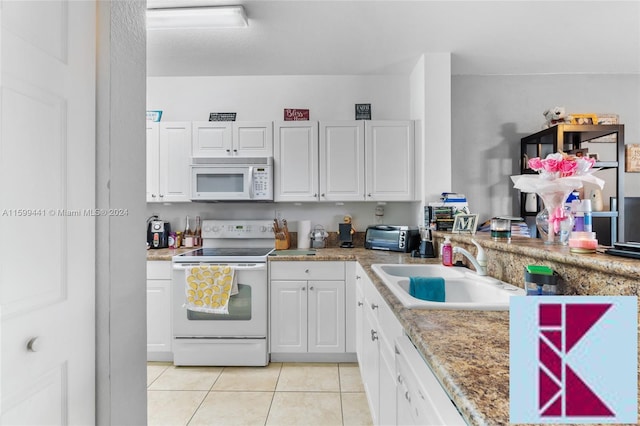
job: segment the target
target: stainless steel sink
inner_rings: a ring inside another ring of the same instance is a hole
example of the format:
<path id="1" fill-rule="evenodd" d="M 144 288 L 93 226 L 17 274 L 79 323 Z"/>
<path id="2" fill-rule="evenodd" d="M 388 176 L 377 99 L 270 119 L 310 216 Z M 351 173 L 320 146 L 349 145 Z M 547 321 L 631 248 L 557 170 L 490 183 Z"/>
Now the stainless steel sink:
<path id="1" fill-rule="evenodd" d="M 414 309 L 442 309 L 465 310 L 508 310 L 510 297 L 518 295 L 525 295 L 525 290 L 494 278 L 478 275 L 474 272 L 465 268 L 451 267 L 435 264 L 374 264 L 371 268 L 399 300 L 405 308 Z M 426 301 L 414 297 L 409 294 L 409 277 L 443 277 L 445 282 L 445 302 Z"/>

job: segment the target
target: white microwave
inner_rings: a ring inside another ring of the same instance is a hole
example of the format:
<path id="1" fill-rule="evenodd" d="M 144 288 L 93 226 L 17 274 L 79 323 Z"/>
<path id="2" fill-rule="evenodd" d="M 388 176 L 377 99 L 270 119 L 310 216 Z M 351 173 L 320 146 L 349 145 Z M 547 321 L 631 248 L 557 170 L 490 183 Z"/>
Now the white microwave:
<path id="1" fill-rule="evenodd" d="M 222 158 L 192 158 L 191 169 L 191 201 L 273 201 L 273 157 L 248 158 Z"/>

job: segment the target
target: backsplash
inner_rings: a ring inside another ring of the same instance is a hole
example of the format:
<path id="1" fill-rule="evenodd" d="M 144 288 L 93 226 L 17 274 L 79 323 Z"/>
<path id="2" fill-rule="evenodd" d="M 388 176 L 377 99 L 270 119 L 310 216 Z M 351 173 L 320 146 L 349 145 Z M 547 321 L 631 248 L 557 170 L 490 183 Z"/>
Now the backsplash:
<path id="1" fill-rule="evenodd" d="M 169 204 L 153 203 L 147 203 L 147 217 L 157 215 L 163 220 L 170 222 L 173 230 L 183 230 L 185 225 L 185 216 L 188 215 L 192 221 L 197 215 L 204 219 L 216 219 L 220 220 L 229 219 L 268 220 L 278 217 L 287 219 L 291 232 L 297 231 L 298 221 L 305 220 L 311 220 L 311 229 L 320 224 L 326 231 L 335 234 L 345 215 L 351 215 L 353 220 L 353 226 L 356 231 L 364 233 L 368 225 L 384 223 L 388 224 L 419 225 L 422 219 L 419 202 L 389 202 L 384 205 L 384 214 L 382 218 L 375 216 L 376 203 L 357 202 L 336 204 L 332 203 L 206 203 L 194 202 Z"/>

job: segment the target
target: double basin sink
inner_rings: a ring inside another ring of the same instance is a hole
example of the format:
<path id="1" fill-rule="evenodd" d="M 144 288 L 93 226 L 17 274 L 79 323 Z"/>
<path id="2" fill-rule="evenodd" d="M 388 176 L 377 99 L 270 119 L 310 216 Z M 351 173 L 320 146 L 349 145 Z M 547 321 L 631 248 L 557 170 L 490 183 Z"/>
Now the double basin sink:
<path id="1" fill-rule="evenodd" d="M 493 278 L 485 276 L 480 276 L 468 269 L 459 267 L 451 267 L 435 264 L 372 264 L 372 270 L 394 294 L 405 308 L 414 309 L 486 310 L 508 310 L 510 296 L 522 296 L 527 293 L 523 289 Z M 410 295 L 409 290 L 410 277 L 443 277 L 445 284 L 445 302 L 438 302 L 422 300 Z"/>

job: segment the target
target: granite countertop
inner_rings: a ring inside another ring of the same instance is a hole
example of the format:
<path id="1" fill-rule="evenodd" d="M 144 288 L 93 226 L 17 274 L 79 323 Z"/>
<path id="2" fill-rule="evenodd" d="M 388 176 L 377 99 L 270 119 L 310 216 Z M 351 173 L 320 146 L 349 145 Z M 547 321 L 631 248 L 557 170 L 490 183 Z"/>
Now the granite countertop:
<path id="1" fill-rule="evenodd" d="M 414 343 L 468 423 L 474 425 L 509 424 L 509 312 L 436 310 L 407 310 L 371 269 L 371 265 L 380 263 L 403 264 L 440 263 L 440 258 L 428 259 L 413 258 L 408 254 L 355 248 L 351 249 L 330 248 L 317 250 L 315 256 L 283 256 L 271 257 L 269 261 L 294 260 L 357 260 L 400 321 L 409 337 Z"/>
<path id="2" fill-rule="evenodd" d="M 269 257 L 269 261 L 358 261 L 402 324 L 405 330 L 464 417 L 469 425 L 509 424 L 509 313 L 494 311 L 414 310 L 406 309 L 371 269 L 371 265 L 379 263 L 405 264 L 412 263 L 440 263 L 440 258 L 428 259 L 412 258 L 410 254 L 363 249 L 326 248 L 315 250 L 315 255 L 311 256 L 290 251 Z M 532 241 L 518 241 L 518 244 L 510 244 L 508 249 L 526 255 L 546 256 L 580 263 L 585 262 L 596 263 L 600 268 L 633 275 L 636 281 L 640 273 L 640 262 L 601 254 L 575 257 L 570 255 L 561 248 L 550 248 Z M 148 260 L 171 260 L 171 256 L 191 249 L 162 250 L 149 250 Z M 495 243 L 490 240 L 482 241 L 484 248 L 490 248 L 492 244 L 503 244 L 499 248 L 504 250 L 505 243 Z M 451 240 L 459 243 L 468 242 L 469 237 L 455 237 Z"/>

